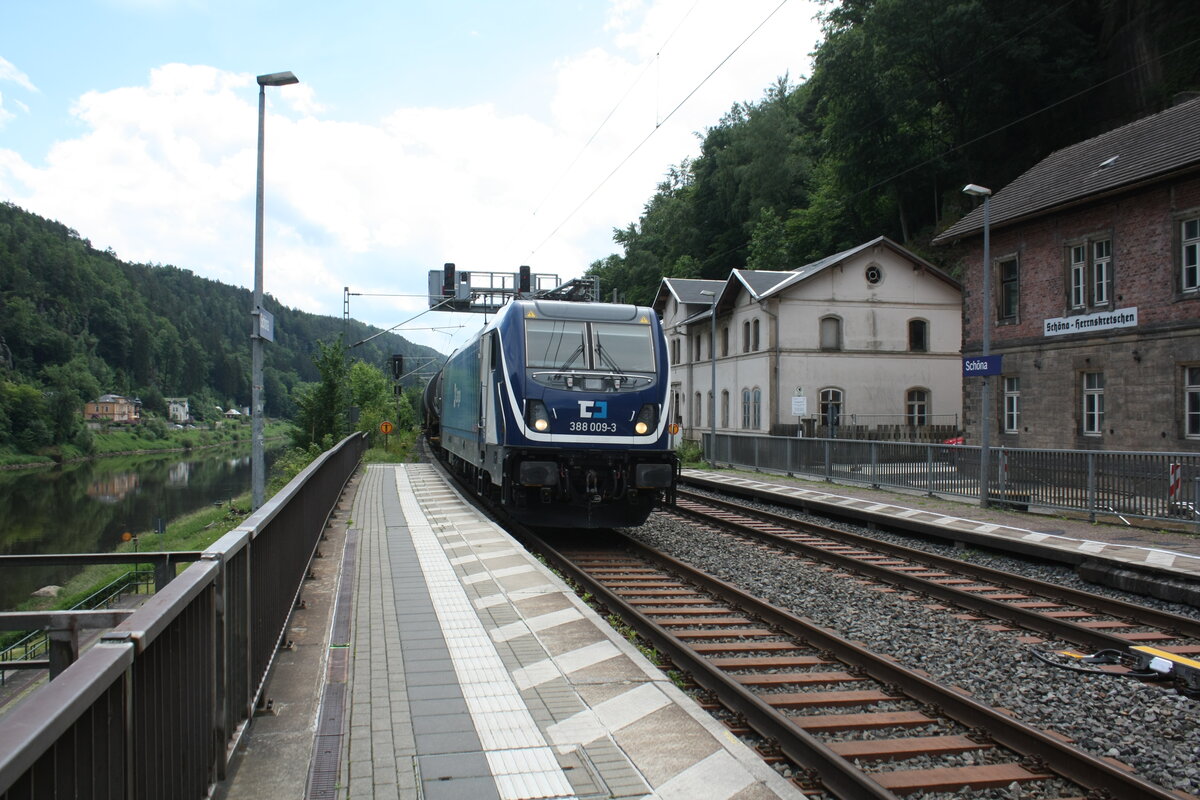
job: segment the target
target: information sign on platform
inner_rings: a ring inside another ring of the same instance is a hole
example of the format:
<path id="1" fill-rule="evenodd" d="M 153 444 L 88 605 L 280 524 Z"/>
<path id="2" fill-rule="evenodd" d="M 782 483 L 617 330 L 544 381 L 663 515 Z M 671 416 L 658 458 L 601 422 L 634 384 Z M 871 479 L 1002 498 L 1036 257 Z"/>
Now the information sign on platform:
<path id="1" fill-rule="evenodd" d="M 1001 363 L 1002 355 L 990 355 L 986 356 L 963 357 L 963 377 L 1001 375 L 1002 368 Z"/>

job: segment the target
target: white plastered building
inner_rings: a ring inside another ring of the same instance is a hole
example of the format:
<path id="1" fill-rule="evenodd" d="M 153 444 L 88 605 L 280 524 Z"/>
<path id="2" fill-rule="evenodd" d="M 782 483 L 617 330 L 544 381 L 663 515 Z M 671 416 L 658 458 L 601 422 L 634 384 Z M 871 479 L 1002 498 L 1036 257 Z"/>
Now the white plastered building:
<path id="1" fill-rule="evenodd" d="M 961 426 L 961 285 L 945 272 L 885 237 L 881 237 L 791 271 L 734 270 L 725 281 L 664 278 L 653 305 L 663 318 L 671 361 L 672 420 L 680 423 L 684 438 L 697 439 L 714 427 L 718 433 L 796 435 L 800 423 L 807 435 L 876 435 L 889 430 L 892 438 L 931 438 Z M 805 414 L 795 415 L 793 398 L 802 398 Z M 715 415 L 710 412 L 714 370 L 716 390 Z"/>

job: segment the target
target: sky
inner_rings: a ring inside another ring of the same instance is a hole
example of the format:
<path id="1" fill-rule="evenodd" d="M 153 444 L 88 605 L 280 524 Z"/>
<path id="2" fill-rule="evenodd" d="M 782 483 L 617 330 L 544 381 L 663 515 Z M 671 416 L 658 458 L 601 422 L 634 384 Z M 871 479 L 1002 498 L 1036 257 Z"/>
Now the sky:
<path id="1" fill-rule="evenodd" d="M 130 262 L 173 265 L 228 284 L 253 287 L 258 75 L 291 70 L 299 84 L 266 88 L 265 149 L 264 288 L 280 305 L 341 317 L 348 287 L 350 316 L 448 353 L 480 328 L 481 315 L 427 312 L 428 273 L 451 261 L 461 270 L 516 272 L 520 264 L 564 280 L 581 275 L 592 262 L 620 252 L 611 232 L 635 222 L 670 168 L 699 153 L 700 136 L 736 104 L 757 102 L 785 74 L 794 83 L 807 79 L 820 33 L 816 0 L 391 0 L 345 2 L 238 0 L 0 0 L 0 199 L 75 229 L 94 246 Z"/>

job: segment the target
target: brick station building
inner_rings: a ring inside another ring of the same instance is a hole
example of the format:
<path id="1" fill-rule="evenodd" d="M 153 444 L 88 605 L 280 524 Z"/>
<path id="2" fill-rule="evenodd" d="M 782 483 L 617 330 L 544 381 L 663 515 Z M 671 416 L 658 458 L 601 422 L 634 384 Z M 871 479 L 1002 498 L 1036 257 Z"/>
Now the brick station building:
<path id="1" fill-rule="evenodd" d="M 991 197 L 992 353 L 1002 355 L 1002 374 L 992 377 L 992 444 L 1008 447 L 1200 452 L 1200 101 L 1198 97 L 1052 154 Z M 954 243 L 963 269 L 963 356 L 982 353 L 982 204 L 935 239 L 936 244 Z M 980 443 L 981 377 L 963 378 L 963 408 L 968 445 Z"/>

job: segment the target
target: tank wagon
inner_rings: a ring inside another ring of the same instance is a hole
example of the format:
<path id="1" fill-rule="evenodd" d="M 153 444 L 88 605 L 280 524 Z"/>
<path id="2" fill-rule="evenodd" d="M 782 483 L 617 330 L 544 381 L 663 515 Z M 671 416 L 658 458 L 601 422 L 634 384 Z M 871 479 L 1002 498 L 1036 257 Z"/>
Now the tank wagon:
<path id="1" fill-rule="evenodd" d="M 525 524 L 547 526 L 606 527 L 640 525 L 659 501 L 673 502 L 679 466 L 669 441 L 667 408 L 669 380 L 665 338 L 653 309 L 631 305 L 514 299 L 465 346 L 453 353 L 425 390 L 427 436 L 435 452 L 483 494 Z"/>

